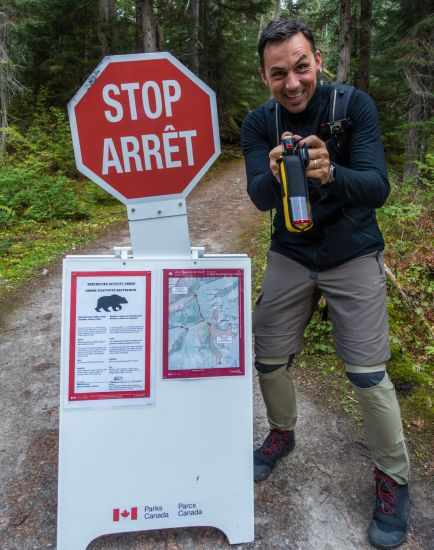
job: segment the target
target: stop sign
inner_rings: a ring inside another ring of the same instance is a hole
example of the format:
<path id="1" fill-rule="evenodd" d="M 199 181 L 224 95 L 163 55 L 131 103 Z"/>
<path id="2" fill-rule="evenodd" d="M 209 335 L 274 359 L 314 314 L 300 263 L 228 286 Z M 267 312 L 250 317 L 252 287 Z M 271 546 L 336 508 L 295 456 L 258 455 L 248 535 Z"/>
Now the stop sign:
<path id="1" fill-rule="evenodd" d="M 165 198 L 185 198 L 219 155 L 220 145 L 215 94 L 210 88 L 167 51 L 148 54 L 136 54 L 105 57 L 93 73 L 70 101 L 68 107 L 76 164 L 79 171 L 113 195 L 125 204 Z"/>

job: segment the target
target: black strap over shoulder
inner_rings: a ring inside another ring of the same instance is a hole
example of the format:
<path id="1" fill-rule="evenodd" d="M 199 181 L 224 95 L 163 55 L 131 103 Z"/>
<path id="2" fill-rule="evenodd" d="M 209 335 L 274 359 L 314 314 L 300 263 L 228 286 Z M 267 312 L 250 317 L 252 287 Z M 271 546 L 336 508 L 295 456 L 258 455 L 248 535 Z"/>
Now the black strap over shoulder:
<path id="1" fill-rule="evenodd" d="M 347 115 L 350 101 L 355 89 L 352 85 L 338 84 L 334 86 L 330 96 L 329 111 L 328 116 L 329 120 L 320 125 L 320 136 L 324 141 L 333 140 L 336 150 L 339 151 L 343 147 L 346 136 L 352 125 L 351 119 Z"/>
<path id="2" fill-rule="evenodd" d="M 349 103 L 355 88 L 353 86 L 341 84 L 335 85 L 335 87 L 331 95 L 330 106 L 330 122 L 338 121 L 347 118 L 347 115 Z"/>
<path id="3" fill-rule="evenodd" d="M 276 138 L 276 146 L 280 144 L 281 142 L 281 131 L 283 127 L 283 125 L 281 119 L 281 111 L 279 103 L 276 100 L 275 105 L 275 118 Z"/>

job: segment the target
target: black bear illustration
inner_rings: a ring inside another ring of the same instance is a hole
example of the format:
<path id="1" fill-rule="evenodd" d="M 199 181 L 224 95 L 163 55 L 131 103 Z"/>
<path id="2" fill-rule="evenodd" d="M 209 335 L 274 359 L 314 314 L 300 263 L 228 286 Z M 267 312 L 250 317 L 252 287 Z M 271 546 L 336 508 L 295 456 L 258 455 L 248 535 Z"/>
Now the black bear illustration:
<path id="1" fill-rule="evenodd" d="M 122 309 L 121 304 L 125 304 L 129 302 L 125 298 L 118 295 L 113 295 L 109 296 L 103 296 L 99 298 L 97 302 L 97 306 L 95 310 L 100 313 L 101 307 L 104 311 L 109 312 L 111 307 L 113 311 L 118 311 Z"/>

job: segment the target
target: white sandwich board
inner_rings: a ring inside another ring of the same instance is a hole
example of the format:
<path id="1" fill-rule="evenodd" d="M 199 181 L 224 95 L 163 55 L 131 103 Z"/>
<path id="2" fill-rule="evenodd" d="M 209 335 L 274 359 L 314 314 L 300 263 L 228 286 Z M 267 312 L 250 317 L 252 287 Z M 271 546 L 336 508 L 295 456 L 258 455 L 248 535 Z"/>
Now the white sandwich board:
<path id="1" fill-rule="evenodd" d="M 59 470 L 58 550 L 84 550 L 92 540 L 105 534 L 193 526 L 213 526 L 223 531 L 232 544 L 253 541 L 253 505 L 251 329 L 250 260 L 244 255 L 206 255 L 199 258 L 160 259 L 105 256 L 70 256 L 64 260 Z"/>

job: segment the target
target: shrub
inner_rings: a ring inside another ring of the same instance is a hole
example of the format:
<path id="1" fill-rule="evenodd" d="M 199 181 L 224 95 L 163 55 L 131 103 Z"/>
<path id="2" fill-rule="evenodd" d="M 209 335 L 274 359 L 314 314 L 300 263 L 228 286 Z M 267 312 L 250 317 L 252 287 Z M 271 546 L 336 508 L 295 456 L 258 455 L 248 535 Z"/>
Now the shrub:
<path id="1" fill-rule="evenodd" d="M 88 216 L 76 195 L 73 188 L 74 183 L 62 175 L 49 176 L 22 167 L 15 168 L 5 168 L 0 171 L 0 203 L 3 207 L 2 211 L 11 217 L 11 212 L 20 218 L 38 221 L 38 222 L 56 219 L 82 219 Z"/>
<path id="2" fill-rule="evenodd" d="M 391 358 L 388 364 L 388 371 L 392 380 L 398 389 L 408 390 L 419 385 L 429 385 L 431 378 L 430 373 L 426 371 L 423 365 L 419 365 L 415 364 L 414 360 L 408 353 L 404 352 L 399 345 L 392 343 L 391 350 Z"/>
<path id="3" fill-rule="evenodd" d="M 9 126 L 7 130 L 7 157 L 6 161 L 8 165 L 20 166 L 49 174 L 63 174 L 72 178 L 77 178 L 78 173 L 75 167 L 71 135 L 66 113 L 64 110 L 48 106 L 44 94 L 41 94 L 36 103 L 31 122 L 25 127 Z"/>
<path id="4" fill-rule="evenodd" d="M 0 204 L 0 227 L 10 225 L 11 222 L 15 216 L 15 213 L 10 207 L 3 205 Z"/>

